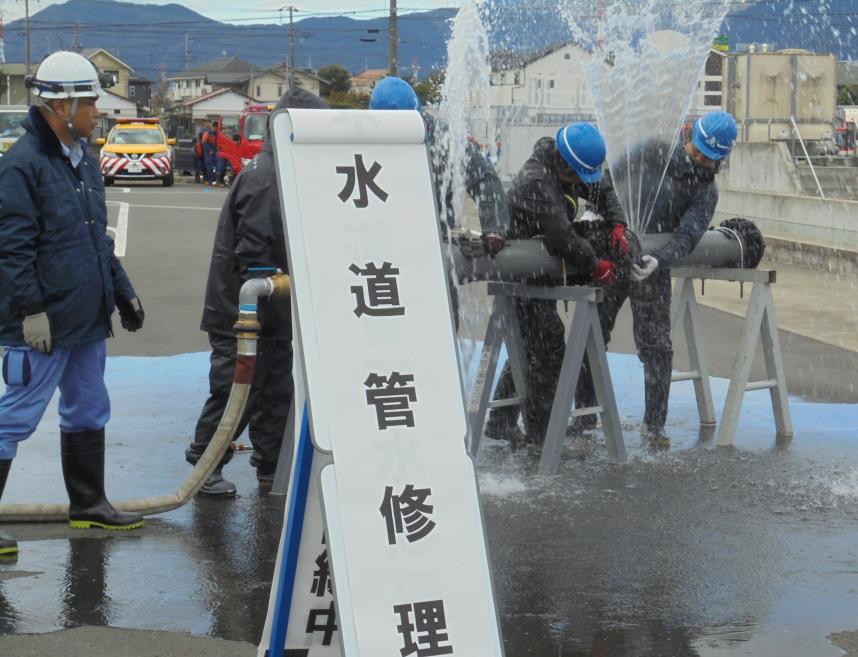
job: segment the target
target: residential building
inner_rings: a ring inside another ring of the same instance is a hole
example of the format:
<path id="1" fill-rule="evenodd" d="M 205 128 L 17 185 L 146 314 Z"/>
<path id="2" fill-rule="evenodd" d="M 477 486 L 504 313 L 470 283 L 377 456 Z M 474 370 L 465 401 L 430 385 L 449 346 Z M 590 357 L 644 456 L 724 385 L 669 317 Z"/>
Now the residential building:
<path id="1" fill-rule="evenodd" d="M 151 89 L 152 85 L 152 81 L 142 78 L 133 77 L 129 79 L 128 99 L 136 103 L 140 113 L 148 113 L 151 108 L 151 98 L 152 94 Z"/>
<path id="2" fill-rule="evenodd" d="M 281 63 L 270 68 L 264 68 L 234 57 L 222 57 L 185 72 L 175 74 L 167 78 L 167 98 L 170 102 L 177 103 L 207 95 L 217 90 L 226 89 L 260 100 L 278 100 L 288 88 L 289 82 L 288 67 Z M 319 94 L 323 80 L 310 71 L 295 68 L 295 79 L 297 84 L 312 93 Z"/>
<path id="3" fill-rule="evenodd" d="M 576 120 L 594 120 L 594 109 L 585 68 L 591 56 L 584 48 L 572 43 L 554 47 L 524 60 L 514 53 L 501 53 L 493 57 L 490 93 L 490 104 L 508 117 L 517 115 L 521 120 L 538 123 L 561 123 Z M 723 91 L 727 54 L 713 48 L 710 53 L 689 113 L 696 116 L 709 111 L 723 108 L 726 102 Z M 652 35 L 656 43 L 667 43 L 677 35 L 665 32 Z"/>
<path id="4" fill-rule="evenodd" d="M 0 64 L 0 105 L 27 105 L 27 91 L 24 85 L 24 81 L 26 74 L 26 64 L 12 63 Z M 36 70 L 32 66 L 30 70 Z"/>
<path id="5" fill-rule="evenodd" d="M 357 95 L 370 95 L 378 81 L 389 75 L 388 69 L 368 69 L 356 76 L 351 77 L 351 82 L 350 93 Z"/>
<path id="6" fill-rule="evenodd" d="M 223 117 L 226 131 L 230 130 L 233 125 L 237 127 L 239 118 L 248 103 L 253 102 L 252 98 L 242 93 L 226 88 L 222 88 L 201 96 L 188 99 L 179 104 L 174 105 L 166 112 L 164 123 L 169 135 L 179 138 L 190 138 L 200 130 L 206 120 L 212 120 Z"/>
<path id="7" fill-rule="evenodd" d="M 100 115 L 97 128 L 93 135 L 93 139 L 100 137 L 106 137 L 118 118 L 134 118 L 139 116 L 139 109 L 136 103 L 115 93 L 111 90 L 106 90 L 105 95 L 99 98 L 97 104 Z"/>
<path id="8" fill-rule="evenodd" d="M 113 80 L 113 87 L 110 88 L 111 92 L 125 98 L 129 98 L 129 81 L 133 73 L 133 68 L 126 64 L 116 56 L 103 48 L 84 48 L 79 52 L 95 65 L 101 72 L 110 76 Z"/>
<path id="9" fill-rule="evenodd" d="M 322 86 L 328 83 L 328 81 L 318 76 L 310 69 L 303 69 L 295 68 L 294 73 L 295 84 L 303 89 L 316 95 L 320 95 Z M 285 62 L 274 65 L 270 70 L 274 73 L 280 75 L 285 81 L 285 86 L 281 87 L 276 82 L 281 93 L 273 96 L 260 96 L 256 94 L 250 94 L 261 100 L 273 99 L 277 99 L 288 89 L 289 67 Z"/>

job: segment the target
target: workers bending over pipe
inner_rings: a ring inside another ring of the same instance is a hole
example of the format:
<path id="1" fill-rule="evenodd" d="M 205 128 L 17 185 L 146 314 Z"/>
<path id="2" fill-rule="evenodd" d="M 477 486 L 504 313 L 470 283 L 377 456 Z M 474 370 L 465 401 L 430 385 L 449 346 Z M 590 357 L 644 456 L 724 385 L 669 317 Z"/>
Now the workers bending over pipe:
<path id="1" fill-rule="evenodd" d="M 625 221 L 619 201 L 608 178 L 603 176 L 602 168 L 606 154 L 605 142 L 596 128 L 586 123 L 573 123 L 561 129 L 555 138 L 546 137 L 537 141 L 532 154 L 517 175 L 507 196 L 512 222 L 508 236 L 512 239 L 541 238 L 551 254 L 560 256 L 565 263 L 568 283 L 608 285 L 617 275 L 617 262 L 629 252 Z M 543 444 L 565 352 L 565 331 L 554 300 L 516 298 L 514 302 L 519 321 L 529 369 L 525 408 L 528 435 L 523 435 L 517 424 L 519 409 L 517 405 L 493 409 L 485 429 L 486 436 L 497 439 L 507 439 L 513 444 Z M 586 236 L 589 222 L 575 221 L 581 199 L 586 199 L 589 216 L 602 215 L 608 249 L 612 257 L 599 257 Z M 496 393 L 497 398 L 511 398 L 514 387 L 511 369 L 507 362 Z M 536 273 L 530 283 L 552 284 Z"/>
<path id="2" fill-rule="evenodd" d="M 107 235 L 107 214 L 102 175 L 87 153 L 85 140 L 90 137 L 100 116 L 95 101 L 103 95 L 97 71 L 87 59 L 74 52 L 59 52 L 47 57 L 27 84 L 35 99 L 25 123 L 26 132 L 0 161 L 0 343 L 6 348 L 2 370 L 7 389 L 0 401 L 0 498 L 19 444 L 34 432 L 57 387 L 60 391 L 61 462 L 69 501 L 68 518 L 73 528 L 135 529 L 143 525 L 142 515 L 117 511 L 106 499 L 104 488 L 105 427 L 110 415 L 110 403 L 104 380 L 107 338 L 112 334 L 111 315 L 118 306 L 122 327 L 133 332 L 143 327 L 144 311 L 131 283 L 115 254 L 113 239 Z M 19 550 L 15 541 L 0 534 L 0 555 L 14 558 Z"/>
<path id="3" fill-rule="evenodd" d="M 665 430 L 673 362 L 670 319 L 671 284 L 670 268 L 692 252 L 706 231 L 714 215 L 719 195 L 715 179 L 720 164 L 729 154 L 737 136 L 736 122 L 730 114 L 720 111 L 706 114 L 694 123 L 690 140 L 671 149 L 670 144 L 652 143 L 646 145 L 641 158 L 634 154 L 627 161 L 644 161 L 641 188 L 657 190 L 652 213 L 646 233 L 671 233 L 671 238 L 651 254 L 647 254 L 633 268 L 630 280 L 618 280 L 606 287 L 603 302 L 598 306 L 604 339 L 607 345 L 618 313 L 626 298 L 631 300 L 635 343 L 644 368 L 645 392 L 645 413 L 641 435 L 657 448 L 670 445 Z M 591 407 L 597 405 L 590 370 L 584 366 L 576 393 L 576 407 Z M 595 416 L 581 416 L 573 426 L 573 430 L 583 431 L 595 427 Z M 666 157 L 669 153 L 667 171 L 662 183 Z"/>

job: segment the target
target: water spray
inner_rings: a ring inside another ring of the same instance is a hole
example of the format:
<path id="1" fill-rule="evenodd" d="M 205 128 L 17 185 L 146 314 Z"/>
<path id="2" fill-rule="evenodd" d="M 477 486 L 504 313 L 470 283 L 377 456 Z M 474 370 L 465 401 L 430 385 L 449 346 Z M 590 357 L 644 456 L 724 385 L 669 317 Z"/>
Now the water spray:
<path id="1" fill-rule="evenodd" d="M 646 233 L 658 192 L 664 179 L 673 149 L 677 147 L 684 118 L 689 109 L 713 41 L 728 10 L 728 0 L 691 0 L 667 3 L 662 0 L 617 0 L 607 3 L 596 0 L 566 0 L 561 12 L 576 42 L 592 52 L 592 57 L 584 66 L 599 127 L 606 140 L 609 166 L 615 188 L 631 229 L 641 235 Z M 652 161 L 644 161 L 644 155 L 655 144 L 662 145 L 664 158 L 658 164 L 660 175 L 653 177 Z"/>

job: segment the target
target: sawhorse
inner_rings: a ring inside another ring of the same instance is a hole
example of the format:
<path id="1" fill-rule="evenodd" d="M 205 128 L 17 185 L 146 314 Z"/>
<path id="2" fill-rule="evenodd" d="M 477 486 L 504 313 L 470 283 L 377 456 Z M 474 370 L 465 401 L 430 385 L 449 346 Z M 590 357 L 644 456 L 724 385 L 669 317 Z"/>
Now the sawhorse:
<path id="1" fill-rule="evenodd" d="M 517 315 L 512 300 L 516 298 L 575 301 L 575 308 L 538 470 L 540 475 L 551 475 L 557 472 L 570 418 L 583 415 L 600 414 L 610 462 L 617 463 L 626 461 L 626 451 L 596 305 L 601 302 L 602 290 L 589 287 L 547 287 L 510 283 L 489 282 L 488 294 L 493 297 L 493 304 L 481 355 L 479 371 L 469 406 L 472 442 L 470 447 L 472 455 L 476 456 L 487 412 L 490 408 L 517 405 L 524 409 L 527 387 L 527 361 Z M 497 374 L 500 349 L 506 343 L 517 396 L 504 400 L 490 401 L 494 380 Z M 585 353 L 589 360 L 598 406 L 572 410 L 574 397 Z"/>
<path id="2" fill-rule="evenodd" d="M 693 280 L 716 280 L 753 284 L 740 339 L 733 363 L 728 391 L 717 435 L 717 444 L 721 446 L 733 446 L 743 400 L 745 392 L 766 389 L 770 392 L 778 440 L 790 439 L 793 433 L 784 369 L 776 321 L 771 285 L 776 282 L 776 272 L 772 270 L 724 269 L 695 267 L 673 269 L 672 274 L 677 280 L 672 306 L 672 331 L 678 331 L 680 319 L 684 328 L 692 371 L 673 374 L 673 381 L 694 380 L 701 425 L 711 427 L 715 425 L 714 409 L 700 330 L 699 308 L 693 286 Z M 758 339 L 762 343 L 767 379 L 755 382 L 749 381 Z"/>

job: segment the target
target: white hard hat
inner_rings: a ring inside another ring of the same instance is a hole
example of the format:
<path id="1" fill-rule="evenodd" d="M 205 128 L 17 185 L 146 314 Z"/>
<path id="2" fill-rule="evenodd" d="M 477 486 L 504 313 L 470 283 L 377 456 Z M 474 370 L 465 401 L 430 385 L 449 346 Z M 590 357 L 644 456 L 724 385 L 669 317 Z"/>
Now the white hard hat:
<path id="1" fill-rule="evenodd" d="M 27 80 L 27 86 L 32 89 L 35 96 L 45 100 L 53 99 L 92 97 L 96 98 L 106 94 L 101 87 L 97 70 L 90 61 L 78 53 L 67 51 L 60 51 L 47 56 L 39 66 L 35 75 Z"/>

